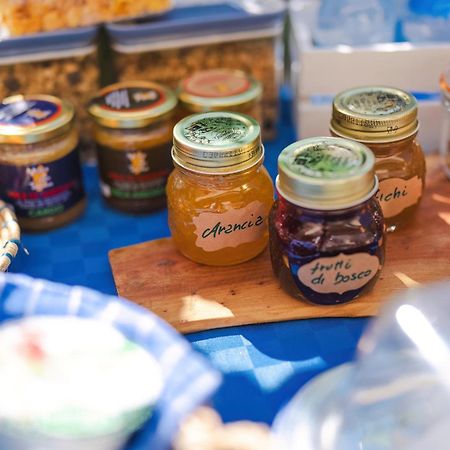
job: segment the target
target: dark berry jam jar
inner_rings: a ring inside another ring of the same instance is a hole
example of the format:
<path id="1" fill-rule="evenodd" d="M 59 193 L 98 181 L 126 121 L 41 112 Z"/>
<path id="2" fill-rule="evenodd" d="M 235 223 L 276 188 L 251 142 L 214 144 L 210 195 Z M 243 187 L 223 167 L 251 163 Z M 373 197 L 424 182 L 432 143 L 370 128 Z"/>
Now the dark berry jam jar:
<path id="1" fill-rule="evenodd" d="M 375 157 L 367 147 L 360 143 L 339 138 L 317 137 L 296 142 L 283 150 L 278 159 L 279 174 L 277 181 L 278 199 L 273 206 L 270 217 L 270 247 L 273 270 L 283 289 L 292 296 L 315 304 L 330 305 L 345 303 L 355 299 L 372 288 L 378 278 L 384 262 L 385 248 L 385 227 L 381 208 L 375 196 L 378 188 L 378 183 L 374 171 Z"/>

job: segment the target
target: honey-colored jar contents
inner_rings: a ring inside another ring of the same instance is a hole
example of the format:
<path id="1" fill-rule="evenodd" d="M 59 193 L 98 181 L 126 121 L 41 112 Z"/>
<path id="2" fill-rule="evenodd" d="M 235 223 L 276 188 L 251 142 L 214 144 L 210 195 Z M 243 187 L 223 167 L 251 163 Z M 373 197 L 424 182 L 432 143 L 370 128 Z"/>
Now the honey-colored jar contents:
<path id="1" fill-rule="evenodd" d="M 377 86 L 351 89 L 336 95 L 333 104 L 333 116 L 330 128 L 332 135 L 356 140 L 368 146 L 376 156 L 375 170 L 379 181 L 379 189 L 377 196 L 383 211 L 388 231 L 394 231 L 410 222 L 421 200 L 425 184 L 425 159 L 422 149 L 416 139 L 418 129 L 417 112 L 417 102 L 411 94 L 398 89 Z"/>
<path id="2" fill-rule="evenodd" d="M 169 224 L 174 242 L 181 253 L 196 262 L 217 266 L 237 264 L 253 258 L 262 252 L 268 243 L 268 215 L 273 202 L 274 191 L 271 178 L 262 164 L 264 148 L 260 144 L 260 133 L 258 123 L 249 117 L 234 113 L 214 112 L 187 117 L 174 128 L 174 145 L 173 154 L 175 169 L 169 178 L 167 189 Z"/>
<path id="3" fill-rule="evenodd" d="M 61 226 L 71 222 L 83 212 L 86 204 L 78 152 L 78 134 L 73 125 L 73 106 L 52 96 L 11 96 L 0 103 L 0 116 L 4 117 L 0 129 L 0 198 L 13 205 L 21 227 L 26 230 L 41 231 Z"/>

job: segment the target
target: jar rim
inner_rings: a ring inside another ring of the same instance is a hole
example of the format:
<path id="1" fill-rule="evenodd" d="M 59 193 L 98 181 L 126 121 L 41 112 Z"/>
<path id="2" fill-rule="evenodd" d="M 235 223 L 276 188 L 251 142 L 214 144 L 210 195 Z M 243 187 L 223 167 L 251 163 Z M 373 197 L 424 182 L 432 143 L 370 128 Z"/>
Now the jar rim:
<path id="1" fill-rule="evenodd" d="M 51 95 L 31 95 L 16 95 L 5 98 L 0 104 L 0 144 L 29 144 L 42 142 L 61 135 L 69 131 L 73 126 L 75 115 L 74 107 L 70 102 Z"/>
<path id="2" fill-rule="evenodd" d="M 197 72 L 181 81 L 177 90 L 178 99 L 181 105 L 192 112 L 218 111 L 228 109 L 232 107 L 238 107 L 243 108 L 252 104 L 261 98 L 262 92 L 262 86 L 260 82 L 244 72 L 239 70 L 223 69 L 212 69 Z"/>
<path id="3" fill-rule="evenodd" d="M 95 122 L 107 128 L 118 129 L 136 129 L 143 128 L 149 125 L 172 115 L 177 105 L 177 99 L 174 92 L 170 89 L 158 83 L 143 81 L 127 81 L 112 84 L 101 89 L 89 103 L 88 108 L 88 112 Z"/>
<path id="4" fill-rule="evenodd" d="M 418 125 L 417 117 L 418 111 L 417 101 L 413 95 L 406 91 L 397 88 L 386 86 L 363 86 L 345 90 L 337 94 L 333 100 L 331 127 L 337 130 L 339 135 L 347 136 L 362 141 L 385 140 L 396 140 L 411 135 Z"/>

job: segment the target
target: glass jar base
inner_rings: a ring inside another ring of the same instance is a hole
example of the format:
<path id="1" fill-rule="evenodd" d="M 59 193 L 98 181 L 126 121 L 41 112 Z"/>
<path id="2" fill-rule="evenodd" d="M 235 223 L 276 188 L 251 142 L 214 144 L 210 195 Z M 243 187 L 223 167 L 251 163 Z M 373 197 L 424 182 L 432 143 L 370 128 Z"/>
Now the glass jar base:
<path id="1" fill-rule="evenodd" d="M 178 251 L 185 257 L 195 263 L 204 265 L 209 266 L 220 267 L 224 267 L 242 264 L 252 260 L 260 255 L 265 249 L 267 245 L 260 249 L 244 258 L 240 258 L 232 259 L 227 260 L 222 257 L 216 260 L 212 259 L 210 255 L 207 255 L 204 259 L 200 256 L 194 256 L 190 255 L 182 250 L 177 246 Z"/>
<path id="2" fill-rule="evenodd" d="M 87 201 L 88 200 L 84 199 L 77 204 L 63 213 L 52 216 L 40 218 L 24 218 L 18 217 L 19 224 L 23 231 L 34 232 L 38 232 L 50 230 L 62 227 L 72 222 L 82 215 L 86 207 Z"/>
<path id="3" fill-rule="evenodd" d="M 136 215 L 140 215 L 149 214 L 160 210 L 166 208 L 167 202 L 166 197 L 159 197 L 148 200 L 142 201 L 125 200 L 112 198 L 108 198 L 103 196 L 103 199 L 108 206 L 118 211 L 130 214 Z"/>

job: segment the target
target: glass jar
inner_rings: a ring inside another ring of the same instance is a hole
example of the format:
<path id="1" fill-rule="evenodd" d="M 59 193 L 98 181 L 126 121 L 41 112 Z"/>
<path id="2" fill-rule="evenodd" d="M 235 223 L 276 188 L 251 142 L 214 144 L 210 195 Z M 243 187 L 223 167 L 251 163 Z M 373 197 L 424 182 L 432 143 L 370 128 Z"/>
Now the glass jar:
<path id="1" fill-rule="evenodd" d="M 262 110 L 261 105 L 262 89 L 262 85 L 252 77 L 241 71 L 226 69 L 217 69 L 198 72 L 182 81 L 179 86 L 178 91 L 178 98 L 180 105 L 181 114 L 184 116 L 194 113 L 214 111 L 234 111 L 249 115 L 254 118 L 260 123 L 262 123 Z"/>
<path id="2" fill-rule="evenodd" d="M 64 225 L 78 217 L 84 210 L 86 201 L 83 186 L 78 150 L 78 134 L 74 126 L 74 110 L 72 105 L 55 97 L 46 95 L 20 95 L 5 98 L 0 105 L 0 198 L 13 205 L 21 227 L 26 230 L 42 231 Z"/>
<path id="3" fill-rule="evenodd" d="M 332 119 L 330 128 L 332 135 L 356 140 L 365 144 L 373 151 L 376 157 L 375 169 L 379 182 L 379 191 L 376 196 L 380 202 L 389 232 L 394 231 L 399 227 L 410 222 L 421 200 L 425 184 L 425 158 L 421 147 L 416 138 L 419 127 L 417 117 L 417 101 L 410 93 L 394 88 L 375 86 L 351 89 L 340 93 L 334 98 Z"/>
<path id="4" fill-rule="evenodd" d="M 212 112 L 188 116 L 174 127 L 174 144 L 172 152 L 175 169 L 169 178 L 167 189 L 169 224 L 174 242 L 181 253 L 195 262 L 220 266 L 236 264 L 252 259 L 263 251 L 267 245 L 268 235 L 267 219 L 274 195 L 272 180 L 263 165 L 264 151 L 260 138 L 260 127 L 253 118 L 238 113 L 226 112 Z"/>
<path id="5" fill-rule="evenodd" d="M 165 190 L 168 176 L 173 169 L 171 154 L 172 131 L 174 123 L 174 113 L 177 103 L 175 94 L 170 90 L 156 83 L 144 82 L 116 83 L 105 88 L 90 102 L 89 111 L 95 122 L 94 134 L 97 145 L 97 152 L 100 176 L 100 184 L 103 197 L 110 206 L 129 213 L 147 213 L 164 207 L 166 203 Z"/>
<path id="6" fill-rule="evenodd" d="M 384 262 L 385 251 L 384 224 L 382 212 L 376 196 L 378 185 L 374 170 L 375 157 L 367 147 L 359 143 L 338 138 L 317 137 L 303 140 L 290 145 L 281 152 L 278 161 L 279 174 L 276 183 L 279 196 L 270 213 L 270 250 L 273 270 L 283 289 L 294 298 L 305 300 L 315 304 L 328 305 L 340 304 L 353 300 L 371 289 L 378 278 Z"/>
<path id="7" fill-rule="evenodd" d="M 440 151 L 442 159 L 444 169 L 448 178 L 450 178 L 450 69 L 445 72 L 441 75 L 440 83 L 442 94 L 442 101 L 444 108 L 444 113 L 441 136 L 440 143 Z"/>

